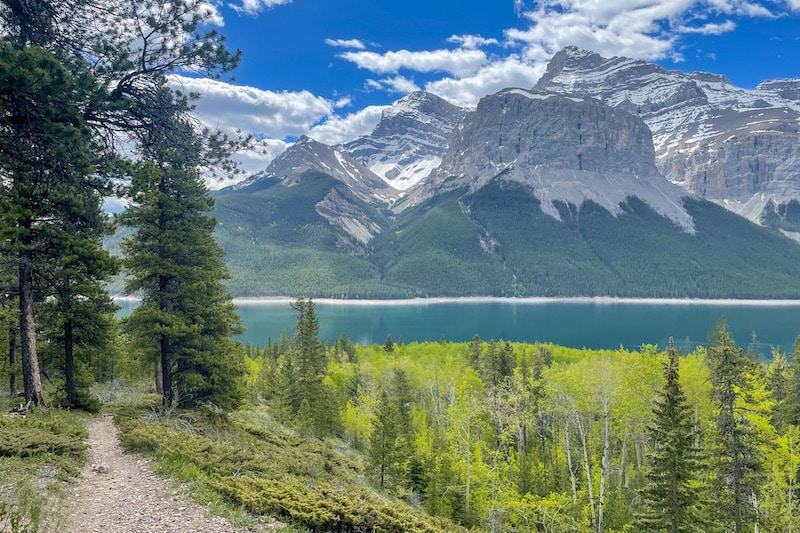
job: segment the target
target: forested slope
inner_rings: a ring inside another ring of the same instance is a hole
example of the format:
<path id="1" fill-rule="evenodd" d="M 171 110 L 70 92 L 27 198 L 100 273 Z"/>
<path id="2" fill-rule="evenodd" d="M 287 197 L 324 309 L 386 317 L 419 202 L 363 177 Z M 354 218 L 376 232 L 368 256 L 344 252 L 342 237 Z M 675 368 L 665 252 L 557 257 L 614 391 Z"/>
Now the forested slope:
<path id="1" fill-rule="evenodd" d="M 460 188 L 434 197 L 393 217 L 362 202 L 383 230 L 367 244 L 357 248 L 341 246 L 345 233 L 318 214 L 315 206 L 340 183 L 319 173 L 306 175 L 300 185 L 286 186 L 275 181 L 256 191 L 218 193 L 215 214 L 222 223 L 216 232 L 233 275 L 230 287 L 239 296 L 312 294 L 319 296 L 354 298 L 374 297 L 495 296 L 587 296 L 725 298 L 800 298 L 800 246 L 773 229 L 760 227 L 709 202 L 688 197 L 683 204 L 694 220 L 694 235 L 660 215 L 639 199 L 630 196 L 616 216 L 589 200 L 579 207 L 556 202 L 560 220 L 545 214 L 530 187 L 496 178 L 475 192 Z"/>

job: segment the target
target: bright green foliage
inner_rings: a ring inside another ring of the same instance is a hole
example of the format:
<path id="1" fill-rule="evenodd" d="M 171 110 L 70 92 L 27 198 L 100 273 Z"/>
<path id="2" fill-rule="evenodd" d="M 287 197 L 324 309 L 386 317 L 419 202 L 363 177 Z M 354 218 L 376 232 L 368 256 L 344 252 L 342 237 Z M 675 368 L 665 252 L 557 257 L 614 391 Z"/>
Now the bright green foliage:
<path id="1" fill-rule="evenodd" d="M 794 344 L 792 356 L 787 373 L 787 378 L 785 394 L 786 398 L 786 402 L 783 409 L 782 421 L 785 423 L 800 426 L 800 337 L 798 337 Z"/>
<path id="2" fill-rule="evenodd" d="M 647 483 L 642 493 L 644 502 L 642 507 L 643 511 L 636 523 L 637 530 L 644 531 L 679 533 L 703 530 L 696 511 L 700 495 L 698 477 L 700 466 L 700 453 L 695 444 L 697 438 L 691 411 L 679 382 L 679 366 L 680 354 L 672 343 L 667 351 L 668 361 L 664 364 L 665 386 L 653 407 L 654 421 L 648 431 L 653 441 L 653 451 L 650 458 L 650 468 L 646 475 Z"/>
<path id="3" fill-rule="evenodd" d="M 787 420 L 788 416 L 787 410 L 791 403 L 788 399 L 789 385 L 789 375 L 790 367 L 780 347 L 775 347 L 772 351 L 772 362 L 768 365 L 765 380 L 766 387 L 771 394 L 775 402 L 772 419 L 774 424 L 777 429 L 781 429 Z"/>
<path id="4" fill-rule="evenodd" d="M 179 153 L 167 146 L 160 146 L 152 159 L 141 162 L 133 172 L 132 190 L 136 202 L 129 207 L 121 218 L 122 223 L 135 228 L 136 232 L 122 243 L 125 260 L 127 294 L 141 294 L 142 302 L 126 321 L 126 328 L 161 368 L 163 401 L 169 406 L 176 401 L 189 405 L 212 402 L 226 409 L 236 408 L 242 400 L 243 353 L 240 344 L 232 341 L 231 336 L 242 330 L 230 295 L 220 282 L 229 275 L 222 259 L 222 250 L 215 242 L 212 234 L 216 221 L 206 214 L 214 207 L 198 171 Z"/>

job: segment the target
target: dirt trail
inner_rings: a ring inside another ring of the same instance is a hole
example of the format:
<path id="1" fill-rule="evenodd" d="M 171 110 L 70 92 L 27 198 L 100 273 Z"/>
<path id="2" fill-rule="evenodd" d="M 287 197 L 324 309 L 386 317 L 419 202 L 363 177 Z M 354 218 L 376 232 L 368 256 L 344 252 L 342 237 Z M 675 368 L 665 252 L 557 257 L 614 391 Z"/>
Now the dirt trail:
<path id="1" fill-rule="evenodd" d="M 88 424 L 90 459 L 82 472 L 80 482 L 71 490 L 65 520 L 67 533 L 144 533 L 148 532 L 161 533 L 205 532 L 212 533 L 241 533 L 249 530 L 234 526 L 223 518 L 211 515 L 207 510 L 191 501 L 170 484 L 153 473 L 146 459 L 123 451 L 118 443 L 117 432 L 110 416 L 99 416 L 91 419 Z"/>

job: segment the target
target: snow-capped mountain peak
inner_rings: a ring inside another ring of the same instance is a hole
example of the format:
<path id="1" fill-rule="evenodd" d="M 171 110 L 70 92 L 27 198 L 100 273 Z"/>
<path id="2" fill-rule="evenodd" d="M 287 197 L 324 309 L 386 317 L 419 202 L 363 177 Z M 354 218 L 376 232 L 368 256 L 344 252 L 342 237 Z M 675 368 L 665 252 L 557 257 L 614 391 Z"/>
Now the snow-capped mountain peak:
<path id="1" fill-rule="evenodd" d="M 343 149 L 351 157 L 364 165 L 396 189 L 407 190 L 422 182 L 440 162 L 447 145 L 447 138 L 466 111 L 430 93 L 418 91 L 408 95 L 383 112 L 381 120 L 370 134 L 359 138 L 344 145 Z"/>

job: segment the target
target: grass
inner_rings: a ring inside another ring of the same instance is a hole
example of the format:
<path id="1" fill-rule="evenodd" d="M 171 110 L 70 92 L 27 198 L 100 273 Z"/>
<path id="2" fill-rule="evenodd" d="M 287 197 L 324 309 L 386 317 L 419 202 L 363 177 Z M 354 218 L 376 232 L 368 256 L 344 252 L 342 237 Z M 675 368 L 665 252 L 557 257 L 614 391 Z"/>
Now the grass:
<path id="1" fill-rule="evenodd" d="M 60 509 L 67 494 L 66 487 L 77 478 L 86 459 L 86 432 L 84 422 L 80 415 L 66 411 L 51 409 L 47 411 L 35 410 L 25 418 L 0 416 L 0 530 L 18 533 L 45 531 L 58 531 L 62 529 Z"/>

